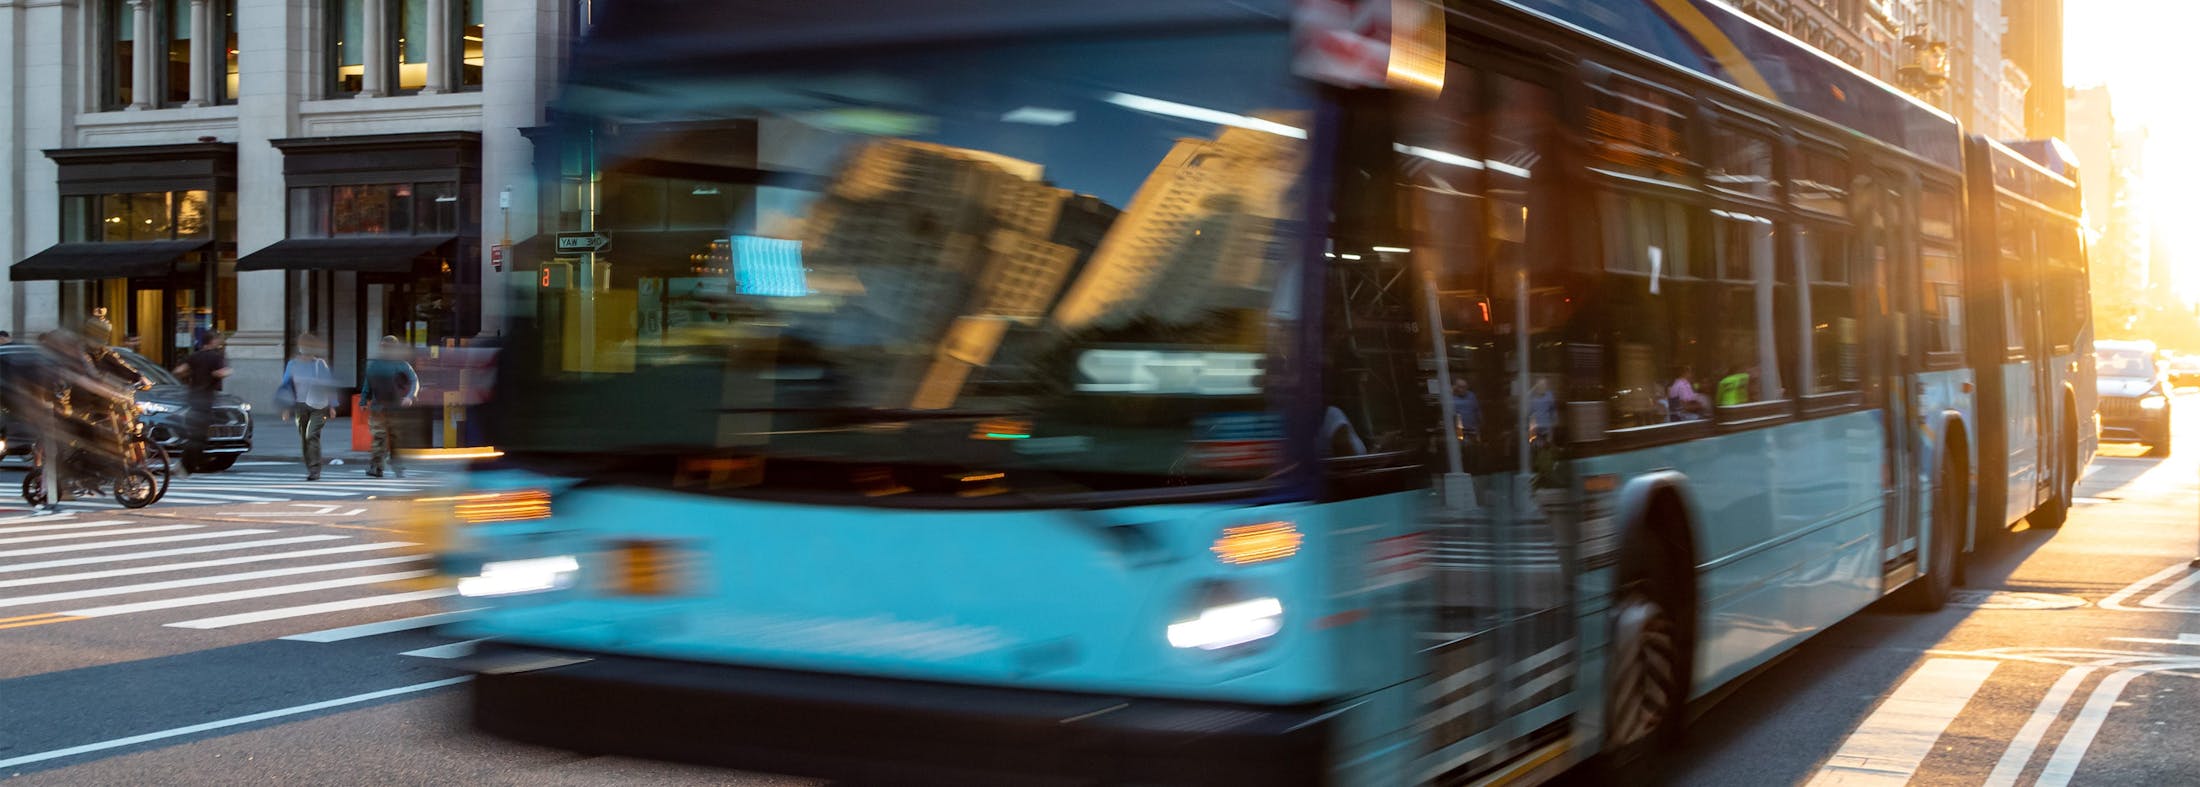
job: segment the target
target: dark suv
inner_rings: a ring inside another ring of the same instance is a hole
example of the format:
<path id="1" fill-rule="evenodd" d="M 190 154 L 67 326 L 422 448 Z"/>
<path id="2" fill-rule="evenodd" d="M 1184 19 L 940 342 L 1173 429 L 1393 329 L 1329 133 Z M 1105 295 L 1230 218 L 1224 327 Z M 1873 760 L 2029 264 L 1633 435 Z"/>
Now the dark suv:
<path id="1" fill-rule="evenodd" d="M 187 390 L 180 380 L 166 368 L 135 352 L 118 349 L 122 357 L 148 379 L 152 386 L 135 394 L 140 422 L 145 426 L 148 438 L 160 444 L 179 459 L 185 443 Z M 251 449 L 253 430 L 250 404 L 231 394 L 224 393 L 217 396 L 213 424 L 208 435 L 207 456 L 200 466 L 189 468 L 192 472 L 211 472 L 225 470 Z M 28 454 L 35 439 L 29 425 L 11 412 L 5 415 L 6 451 L 12 455 Z M 0 345 L 0 356 L 40 351 L 34 344 Z M 0 386 L 12 381 L 0 380 Z"/>
<path id="2" fill-rule="evenodd" d="M 2167 456 L 2171 449 L 2171 389 L 2156 347 L 2152 342 L 2096 341 L 2098 407 L 2103 441 L 2135 442 L 2147 445 L 2151 456 Z"/>

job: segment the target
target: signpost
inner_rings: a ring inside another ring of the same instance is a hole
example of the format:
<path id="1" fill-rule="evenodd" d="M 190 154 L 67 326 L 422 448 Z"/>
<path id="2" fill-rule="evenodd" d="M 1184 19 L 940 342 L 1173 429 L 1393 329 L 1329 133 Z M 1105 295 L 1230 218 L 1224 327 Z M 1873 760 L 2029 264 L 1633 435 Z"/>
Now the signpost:
<path id="1" fill-rule="evenodd" d="M 601 253 L 608 250 L 611 245 L 611 238 L 607 233 L 592 231 L 579 231 L 577 232 L 559 232 L 556 237 L 556 251 L 560 254 Z"/>

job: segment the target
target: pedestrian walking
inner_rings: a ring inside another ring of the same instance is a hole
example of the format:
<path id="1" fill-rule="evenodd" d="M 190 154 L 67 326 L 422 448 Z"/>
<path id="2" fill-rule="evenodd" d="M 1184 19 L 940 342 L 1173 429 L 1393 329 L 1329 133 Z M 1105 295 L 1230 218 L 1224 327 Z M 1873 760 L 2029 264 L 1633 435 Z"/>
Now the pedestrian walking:
<path id="1" fill-rule="evenodd" d="M 278 409 L 285 420 L 295 420 L 301 441 L 302 459 L 307 471 L 306 481 L 320 480 L 323 464 L 321 436 L 326 420 L 335 414 L 335 384 L 331 370 L 325 358 L 326 346 L 317 335 L 309 333 L 299 337 L 297 354 L 286 363 L 276 395 Z"/>
<path id="2" fill-rule="evenodd" d="M 376 356 L 367 361 L 360 398 L 369 411 L 372 454 L 367 476 L 382 477 L 387 469 L 401 479 L 404 473 L 400 454 L 402 429 L 394 421 L 402 416 L 403 409 L 413 405 L 419 389 L 419 377 L 410 362 L 410 350 L 394 336 L 384 336 L 381 341 Z"/>
<path id="3" fill-rule="evenodd" d="M 183 462 L 184 476 L 205 468 L 205 448 L 214 417 L 214 405 L 224 380 L 233 373 L 226 358 L 226 336 L 219 332 L 208 332 L 204 337 L 199 348 L 174 370 L 183 377 L 187 387 L 186 408 L 187 440 Z"/>

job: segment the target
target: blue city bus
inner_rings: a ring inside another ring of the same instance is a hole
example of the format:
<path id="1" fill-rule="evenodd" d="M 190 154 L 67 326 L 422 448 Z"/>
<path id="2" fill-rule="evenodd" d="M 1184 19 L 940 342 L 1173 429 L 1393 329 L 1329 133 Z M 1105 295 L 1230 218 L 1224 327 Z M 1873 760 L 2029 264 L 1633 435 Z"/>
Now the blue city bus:
<path id="1" fill-rule="evenodd" d="M 1967 142 L 1971 261 L 1972 365 L 1979 371 L 1980 536 L 1988 539 L 2025 520 L 2040 528 L 2060 528 L 2071 505 L 2076 483 L 2098 446 L 2089 279 L 2075 157 L 2057 140 L 2020 141 L 2004 144 L 1973 136 Z M 1997 511 L 1999 522 L 1987 521 Z"/>
<path id="2" fill-rule="evenodd" d="M 533 244 L 532 306 L 510 325 L 486 426 L 501 454 L 422 512 L 452 529 L 444 565 L 477 613 L 451 631 L 476 640 L 470 717 L 488 733 L 568 749 L 885 783 L 1448 784 L 1546 777 L 1581 765 L 1639 778 L 1671 749 L 1694 704 L 1871 603 L 1942 606 L 1975 534 L 1982 368 L 1976 364 L 1980 222 L 1964 133 L 1946 116 L 1712 0 L 1457 1 L 1410 27 L 1416 4 L 1393 4 L 1405 46 L 1373 50 L 1293 26 L 1285 0 L 973 1 L 919 8 L 846 0 L 785 3 L 624 0 L 601 8 L 537 142 L 557 244 Z M 1339 77 L 1370 50 L 1390 60 L 1385 80 Z"/>

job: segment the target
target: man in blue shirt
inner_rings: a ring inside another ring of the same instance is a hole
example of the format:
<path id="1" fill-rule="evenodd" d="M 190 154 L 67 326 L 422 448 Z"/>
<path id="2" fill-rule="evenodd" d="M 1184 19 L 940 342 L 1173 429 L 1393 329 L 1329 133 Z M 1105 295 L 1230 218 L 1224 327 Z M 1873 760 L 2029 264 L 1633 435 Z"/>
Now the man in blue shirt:
<path id="1" fill-rule="evenodd" d="M 393 470 L 398 477 L 403 477 L 404 472 L 399 454 L 401 430 L 392 422 L 401 416 L 404 408 L 412 406 L 419 387 L 418 375 L 409 362 L 409 349 L 393 336 L 384 336 L 376 357 L 369 360 L 365 369 L 361 395 L 371 420 L 372 456 L 367 476 L 382 477 L 386 469 Z"/>
<path id="2" fill-rule="evenodd" d="M 297 355 L 286 362 L 277 393 L 277 403 L 286 421 L 295 418 L 301 441 L 302 459 L 307 469 L 307 481 L 319 481 L 323 464 L 322 457 L 321 436 L 326 420 L 334 414 L 335 386 L 331 369 L 323 356 L 326 345 L 314 334 L 308 333 L 299 338 Z"/>

